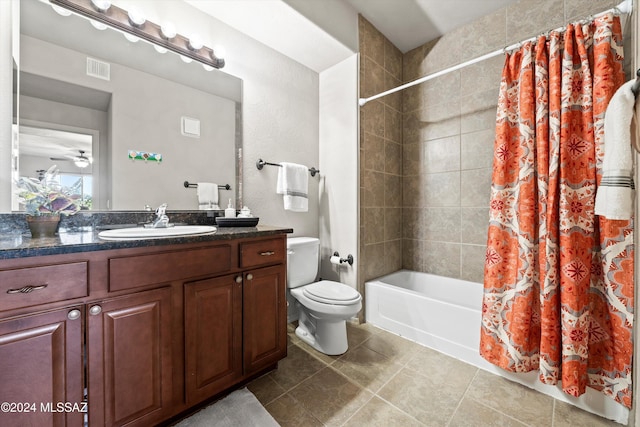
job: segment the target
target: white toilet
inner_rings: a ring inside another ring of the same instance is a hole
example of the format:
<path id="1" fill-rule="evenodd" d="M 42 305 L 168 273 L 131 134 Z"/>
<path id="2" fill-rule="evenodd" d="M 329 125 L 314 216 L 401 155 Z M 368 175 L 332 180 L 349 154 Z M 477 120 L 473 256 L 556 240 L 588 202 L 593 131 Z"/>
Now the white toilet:
<path id="1" fill-rule="evenodd" d="M 362 297 L 355 289 L 342 283 L 325 280 L 314 282 L 318 272 L 320 239 L 307 237 L 293 237 L 287 239 L 287 287 L 295 301 L 295 307 L 298 312 L 298 320 L 299 324 L 296 330 L 296 335 L 302 340 L 317 350 L 328 355 L 339 355 L 347 351 L 348 347 L 346 328 L 346 320 L 356 315 L 362 308 Z"/>

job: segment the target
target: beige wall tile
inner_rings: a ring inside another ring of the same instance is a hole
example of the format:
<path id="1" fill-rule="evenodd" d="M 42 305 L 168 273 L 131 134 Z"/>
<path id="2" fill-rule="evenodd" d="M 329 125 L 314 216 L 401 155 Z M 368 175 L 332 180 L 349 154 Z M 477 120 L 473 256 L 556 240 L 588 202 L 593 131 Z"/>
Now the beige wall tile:
<path id="1" fill-rule="evenodd" d="M 403 207 L 391 208 L 387 207 L 384 211 L 384 240 L 387 241 L 401 239 L 403 238 Z"/>
<path id="2" fill-rule="evenodd" d="M 461 213 L 460 208 L 456 207 L 450 208 L 423 208 L 423 214 L 424 233 L 421 238 L 432 241 L 455 243 L 460 243 L 461 239 Z"/>
<path id="3" fill-rule="evenodd" d="M 368 102 L 362 109 L 364 113 L 363 119 L 363 123 L 361 127 L 361 131 L 370 133 L 380 137 L 384 137 L 384 123 L 385 105 L 379 100 Z"/>
<path id="4" fill-rule="evenodd" d="M 398 80 L 402 80 L 402 67 L 403 63 L 402 52 L 387 39 L 385 37 L 384 46 L 384 67 L 394 78 Z"/>
<path id="5" fill-rule="evenodd" d="M 382 67 L 384 67 L 384 45 L 385 37 L 367 20 L 361 17 L 361 22 L 362 22 L 364 31 L 360 34 L 361 40 L 361 51 L 365 56 L 370 58 Z"/>
<path id="6" fill-rule="evenodd" d="M 460 182 L 460 171 L 448 172 L 428 174 L 423 174 L 423 185 L 422 189 L 424 193 L 424 199 L 425 203 L 424 207 L 455 207 L 460 206 L 461 197 Z"/>
<path id="7" fill-rule="evenodd" d="M 390 107 L 386 105 L 385 110 L 384 124 L 385 128 L 384 135 L 386 139 L 394 142 L 400 144 L 402 143 L 402 114 L 401 112 Z"/>
<path id="8" fill-rule="evenodd" d="M 368 132 L 361 132 L 364 136 L 364 151 L 363 149 L 364 158 L 360 161 L 364 160 L 364 170 L 371 170 L 380 172 L 384 172 L 385 162 L 385 142 L 383 138 Z"/>
<path id="9" fill-rule="evenodd" d="M 403 268 L 406 269 L 415 271 L 424 272 L 424 263 L 422 258 L 423 250 L 423 241 L 415 239 L 403 239 Z"/>
<path id="10" fill-rule="evenodd" d="M 379 93 L 385 91 L 385 72 L 383 66 L 375 62 L 369 57 L 365 57 L 360 61 L 364 63 L 364 84 L 361 88 L 361 96 L 368 97 Z"/>
<path id="11" fill-rule="evenodd" d="M 506 22 L 508 38 L 505 45 L 516 43 L 531 37 L 534 37 L 548 30 L 551 30 L 564 25 L 564 2 L 557 0 L 521 0 L 516 3 L 507 6 Z"/>
<path id="12" fill-rule="evenodd" d="M 400 270 L 402 267 L 402 258 L 403 254 L 402 247 L 402 239 L 387 241 L 384 243 L 385 247 L 385 253 L 384 266 L 385 270 L 383 274 L 389 274 L 396 271 Z"/>
<path id="13" fill-rule="evenodd" d="M 427 173 L 432 173 L 452 171 L 459 171 L 461 162 L 460 149 L 460 134 L 448 137 L 426 141 L 424 144 L 424 171 Z"/>
<path id="14" fill-rule="evenodd" d="M 480 245 L 470 245 L 462 244 L 460 250 L 460 278 L 466 280 L 481 284 L 484 283 L 484 265 L 486 250 L 486 246 Z"/>
<path id="15" fill-rule="evenodd" d="M 570 22 L 583 19 L 589 15 L 599 13 L 617 5 L 621 1 L 611 0 L 565 0 L 565 22 Z"/>
<path id="16" fill-rule="evenodd" d="M 364 226 L 365 232 L 363 238 L 366 245 L 383 242 L 385 230 L 384 231 L 385 216 L 383 207 L 370 207 L 362 209 L 364 210 Z"/>
<path id="17" fill-rule="evenodd" d="M 450 104 L 453 100 L 457 100 L 460 96 L 460 85 L 461 83 L 459 71 L 454 71 L 444 75 L 427 81 L 418 85 L 422 90 L 423 103 L 425 107 L 431 107 L 443 104 Z"/>
<path id="18" fill-rule="evenodd" d="M 495 132 L 494 128 L 467 133 L 461 135 L 461 169 L 492 168 L 493 164 Z"/>
<path id="19" fill-rule="evenodd" d="M 403 112 L 407 113 L 412 111 L 419 110 L 423 108 L 423 101 L 422 90 L 421 85 L 416 85 L 401 91 L 403 96 Z"/>
<path id="20" fill-rule="evenodd" d="M 463 207 L 461 210 L 461 227 L 462 243 L 485 245 L 487 241 L 487 236 L 489 220 L 489 208 L 482 207 L 478 208 L 473 208 Z"/>
<path id="21" fill-rule="evenodd" d="M 407 239 L 423 239 L 425 234 L 424 221 L 424 208 L 413 208 L 405 206 L 402 210 L 403 228 L 403 237 Z"/>
<path id="22" fill-rule="evenodd" d="M 380 99 L 387 105 L 397 111 L 402 112 L 403 110 L 403 94 L 401 90 L 392 94 L 387 95 L 381 98 Z M 389 72 L 385 72 L 385 86 L 387 90 L 398 87 L 402 84 L 401 80 L 394 78 Z"/>
<path id="23" fill-rule="evenodd" d="M 389 207 L 394 207 L 401 208 L 403 204 L 402 200 L 402 190 L 403 186 L 402 181 L 402 176 L 396 175 L 386 174 L 384 175 L 385 195 L 384 206 Z"/>
<path id="24" fill-rule="evenodd" d="M 404 208 L 415 207 L 420 207 L 425 206 L 426 200 L 426 195 L 423 189 L 423 175 L 403 176 L 403 189 L 402 187 L 403 195 L 402 199 Z"/>
<path id="25" fill-rule="evenodd" d="M 459 41 L 462 47 L 459 63 L 479 56 L 497 49 L 505 47 L 507 30 L 506 13 L 505 9 L 499 10 L 452 32 Z"/>
<path id="26" fill-rule="evenodd" d="M 500 85 L 502 72 L 505 61 L 505 55 L 500 55 L 463 68 L 459 71 L 460 75 L 460 96 L 467 96 L 479 92 L 483 92 L 489 90 L 493 90 L 497 95 Z"/>
<path id="27" fill-rule="evenodd" d="M 460 273 L 460 244 L 455 243 L 451 243 L 424 241 L 422 249 L 423 267 L 425 272 L 443 276 L 457 278 Z"/>
<path id="28" fill-rule="evenodd" d="M 420 174 L 424 172 L 423 149 L 423 142 L 408 144 L 403 144 L 402 150 L 403 148 L 402 170 L 404 176 Z"/>
<path id="29" fill-rule="evenodd" d="M 384 263 L 384 243 L 375 243 L 377 244 L 365 245 L 365 249 L 364 254 L 361 254 L 366 264 L 365 267 L 365 280 L 373 279 L 381 276 L 385 274 Z"/>
<path id="30" fill-rule="evenodd" d="M 492 169 L 486 168 L 482 169 L 477 169 L 461 171 L 461 206 L 466 207 L 488 207 L 489 205 L 492 173 Z"/>
<path id="31" fill-rule="evenodd" d="M 363 207 L 380 207 L 384 206 L 384 187 L 385 183 L 384 178 L 384 174 L 380 172 L 370 171 L 365 171 L 364 176 L 364 200 Z"/>

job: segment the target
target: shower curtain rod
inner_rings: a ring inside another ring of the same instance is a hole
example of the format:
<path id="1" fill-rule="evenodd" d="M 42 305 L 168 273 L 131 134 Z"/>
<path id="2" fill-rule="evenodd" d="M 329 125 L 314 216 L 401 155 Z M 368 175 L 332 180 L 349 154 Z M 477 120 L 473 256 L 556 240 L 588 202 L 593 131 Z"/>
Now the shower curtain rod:
<path id="1" fill-rule="evenodd" d="M 385 96 L 405 89 L 438 77 L 448 73 L 488 59 L 518 48 L 525 43 L 537 40 L 538 36 L 536 36 L 500 49 L 494 51 L 462 63 L 431 74 L 389 90 L 367 98 L 360 98 L 358 102 L 361 107 L 368 102 Z M 622 14 L 630 14 L 633 9 L 633 0 L 625 0 L 616 6 L 597 14 L 591 15 L 590 18 L 596 18 L 610 12 Z M 560 27 L 551 31 L 561 31 L 566 27 Z"/>

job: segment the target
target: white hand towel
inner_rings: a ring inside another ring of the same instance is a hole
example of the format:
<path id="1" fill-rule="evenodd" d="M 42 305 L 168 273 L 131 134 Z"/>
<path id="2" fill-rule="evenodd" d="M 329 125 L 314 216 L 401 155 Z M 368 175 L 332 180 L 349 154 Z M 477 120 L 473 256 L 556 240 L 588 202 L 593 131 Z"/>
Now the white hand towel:
<path id="1" fill-rule="evenodd" d="M 277 185 L 277 194 L 283 194 L 284 209 L 297 212 L 308 212 L 308 169 L 306 166 L 293 163 L 282 162 L 278 172 Z"/>
<path id="2" fill-rule="evenodd" d="M 199 206 L 199 210 L 208 210 L 210 209 L 219 210 L 220 208 L 218 204 L 218 185 L 214 183 L 204 182 L 197 182 L 197 194 Z"/>
<path id="3" fill-rule="evenodd" d="M 595 206 L 595 214 L 614 220 L 630 219 L 633 214 L 634 184 L 633 179 L 633 166 L 631 146 L 631 122 L 634 111 L 635 97 L 631 89 L 634 79 L 622 85 L 612 97 L 605 113 L 604 134 L 604 147 L 603 172 L 601 182 L 597 190 Z"/>

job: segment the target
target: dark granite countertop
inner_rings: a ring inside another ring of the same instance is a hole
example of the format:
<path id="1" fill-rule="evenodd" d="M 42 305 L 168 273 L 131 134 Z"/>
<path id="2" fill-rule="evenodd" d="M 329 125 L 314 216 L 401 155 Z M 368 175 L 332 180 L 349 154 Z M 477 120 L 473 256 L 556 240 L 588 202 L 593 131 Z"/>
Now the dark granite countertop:
<path id="1" fill-rule="evenodd" d="M 255 227 L 217 227 L 217 231 L 203 235 L 192 235 L 146 239 L 114 241 L 103 240 L 98 237 L 99 230 L 91 226 L 74 228 L 69 230 L 61 230 L 55 238 L 45 238 L 33 239 L 28 233 L 0 233 L 0 259 L 7 259 L 95 251 L 176 244 L 206 242 L 210 241 L 257 237 L 293 232 L 292 228 L 277 227 L 265 225 L 259 225 Z"/>

